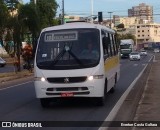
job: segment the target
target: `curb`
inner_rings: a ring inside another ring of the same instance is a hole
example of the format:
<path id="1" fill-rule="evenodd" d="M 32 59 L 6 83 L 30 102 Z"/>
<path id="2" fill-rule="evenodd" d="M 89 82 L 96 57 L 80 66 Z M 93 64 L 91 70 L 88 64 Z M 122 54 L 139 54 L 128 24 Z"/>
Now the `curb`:
<path id="1" fill-rule="evenodd" d="M 27 77 L 32 76 L 33 76 L 33 73 L 30 73 L 26 74 L 19 74 L 15 75 L 17 74 L 11 76 L 7 76 L 3 78 L 0 78 L 0 83 L 4 83 L 5 82 L 14 80 Z"/>

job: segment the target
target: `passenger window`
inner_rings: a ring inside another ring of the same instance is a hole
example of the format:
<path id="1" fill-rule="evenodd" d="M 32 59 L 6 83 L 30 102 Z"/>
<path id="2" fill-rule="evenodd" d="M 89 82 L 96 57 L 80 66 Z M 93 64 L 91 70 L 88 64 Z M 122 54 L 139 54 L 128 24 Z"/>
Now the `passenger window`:
<path id="1" fill-rule="evenodd" d="M 109 40 L 108 45 L 108 49 L 110 57 L 111 56 L 113 56 L 113 51 L 112 46 L 111 35 L 108 33 Z"/>
<path id="2" fill-rule="evenodd" d="M 114 55 L 116 55 L 117 54 L 116 49 L 115 39 L 113 33 L 112 36 L 112 41 L 113 45 Z"/>
<path id="3" fill-rule="evenodd" d="M 110 38 L 109 38 L 109 34 L 108 33 L 105 33 L 105 35 L 103 35 L 102 42 L 103 43 L 104 57 L 105 57 L 105 60 L 108 57 L 112 56 L 112 54 L 110 49 Z M 104 34 L 104 33 L 103 33 Z"/>
<path id="4" fill-rule="evenodd" d="M 116 55 L 115 42 L 113 35 L 114 34 L 110 34 L 111 44 L 112 55 Z"/>

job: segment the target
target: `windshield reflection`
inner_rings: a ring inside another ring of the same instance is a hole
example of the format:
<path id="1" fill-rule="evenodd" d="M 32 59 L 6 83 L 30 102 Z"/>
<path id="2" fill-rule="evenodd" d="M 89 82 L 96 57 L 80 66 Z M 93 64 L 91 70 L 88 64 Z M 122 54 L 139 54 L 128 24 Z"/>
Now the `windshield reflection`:
<path id="1" fill-rule="evenodd" d="M 39 44 L 36 58 L 37 66 L 41 69 L 76 69 L 96 66 L 99 62 L 100 56 L 99 34 L 99 29 L 77 29 L 75 30 L 68 30 L 54 31 L 46 32 L 42 33 Z"/>

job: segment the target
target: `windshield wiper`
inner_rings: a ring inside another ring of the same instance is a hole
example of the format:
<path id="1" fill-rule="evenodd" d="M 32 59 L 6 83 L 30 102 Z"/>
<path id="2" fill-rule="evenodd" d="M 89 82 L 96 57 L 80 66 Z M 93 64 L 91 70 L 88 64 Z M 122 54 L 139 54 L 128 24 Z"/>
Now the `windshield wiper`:
<path id="1" fill-rule="evenodd" d="M 78 59 L 76 55 L 69 50 L 68 52 L 77 62 L 79 64 L 83 66 L 85 65 L 81 62 L 82 61 Z"/>
<path id="2" fill-rule="evenodd" d="M 63 57 L 66 52 L 68 52 L 77 62 L 79 64 L 84 66 L 84 64 L 79 60 L 75 54 L 71 52 L 71 50 L 68 46 L 64 46 L 64 48 L 58 55 L 51 64 L 51 65 L 55 65 L 61 57 Z"/>
<path id="3" fill-rule="evenodd" d="M 66 52 L 66 50 L 62 50 L 54 60 L 51 64 L 51 65 L 55 65 L 58 61 Z"/>

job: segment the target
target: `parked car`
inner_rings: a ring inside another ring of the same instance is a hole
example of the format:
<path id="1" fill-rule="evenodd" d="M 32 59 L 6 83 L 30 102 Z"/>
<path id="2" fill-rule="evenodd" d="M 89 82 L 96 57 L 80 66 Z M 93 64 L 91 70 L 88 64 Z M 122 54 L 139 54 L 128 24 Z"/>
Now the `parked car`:
<path id="1" fill-rule="evenodd" d="M 0 57 L 0 66 L 3 67 L 6 65 L 6 61 Z"/>
<path id="2" fill-rule="evenodd" d="M 129 56 L 129 59 L 132 60 L 140 60 L 141 58 L 141 57 L 139 52 L 131 52 Z"/>
<path id="3" fill-rule="evenodd" d="M 141 50 L 140 53 L 140 55 L 142 55 L 146 56 L 147 55 L 147 51 L 145 50 Z"/>
<path id="4" fill-rule="evenodd" d="M 155 53 L 159 53 L 160 51 L 158 48 L 155 48 L 154 51 Z"/>

